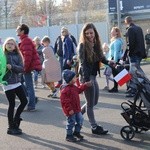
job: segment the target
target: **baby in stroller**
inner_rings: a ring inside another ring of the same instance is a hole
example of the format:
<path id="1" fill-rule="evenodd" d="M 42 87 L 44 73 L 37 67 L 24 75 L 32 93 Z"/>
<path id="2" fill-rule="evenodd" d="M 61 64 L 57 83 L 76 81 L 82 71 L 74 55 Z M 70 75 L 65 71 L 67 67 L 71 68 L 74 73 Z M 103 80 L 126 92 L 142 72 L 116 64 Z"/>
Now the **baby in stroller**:
<path id="1" fill-rule="evenodd" d="M 135 67 L 133 71 L 132 69 L 132 78 L 134 82 L 137 87 L 137 89 L 136 93 L 134 97 L 134 101 L 132 103 L 131 101 L 125 102 L 122 103 L 121 106 L 123 110 L 123 111 L 121 114 L 126 121 L 129 125 L 130 126 L 125 126 L 121 129 L 120 133 L 123 139 L 130 140 L 134 137 L 136 131 L 137 132 L 146 131 L 150 129 L 150 82 L 149 80 L 143 72 L 139 72 Z"/>

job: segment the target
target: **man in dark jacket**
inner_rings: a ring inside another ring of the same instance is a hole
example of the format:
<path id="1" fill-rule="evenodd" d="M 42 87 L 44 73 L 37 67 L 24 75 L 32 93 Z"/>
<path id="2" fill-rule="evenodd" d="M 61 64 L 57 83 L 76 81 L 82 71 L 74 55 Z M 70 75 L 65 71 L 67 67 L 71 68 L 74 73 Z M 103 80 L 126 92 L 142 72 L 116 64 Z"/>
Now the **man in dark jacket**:
<path id="1" fill-rule="evenodd" d="M 75 48 L 77 45 L 76 38 L 75 40 L 74 36 L 70 35 L 68 29 L 66 27 L 62 27 L 61 30 L 61 34 L 56 40 L 54 47 L 54 54 L 56 54 L 60 63 L 61 71 L 61 72 L 66 69 L 71 69 L 71 61 L 74 54 L 75 56 Z M 55 87 L 55 88 L 59 88 L 62 83 L 62 80 L 60 80 Z"/>
<path id="2" fill-rule="evenodd" d="M 41 63 L 37 52 L 35 48 L 35 46 L 32 40 L 28 36 L 29 31 L 29 27 L 25 24 L 22 24 L 18 26 L 16 30 L 17 36 L 19 36 L 21 41 L 19 44 L 19 48 L 23 56 L 24 60 L 24 77 L 27 90 L 28 98 L 29 96 L 29 101 L 27 110 L 30 111 L 35 111 L 35 104 L 36 100 L 35 93 L 33 85 L 32 72 L 34 70 L 41 71 L 42 69 Z"/>
<path id="3" fill-rule="evenodd" d="M 144 38 L 143 32 L 141 28 L 141 27 L 138 26 L 134 24 L 132 18 L 129 16 L 128 15 L 125 19 L 125 24 L 127 25 L 126 40 L 128 49 L 128 53 L 130 64 L 130 71 L 132 72 L 134 67 L 136 67 L 139 72 L 143 73 L 143 71 L 140 66 L 140 63 L 142 59 L 146 57 L 146 53 L 145 49 Z M 125 96 L 127 97 L 133 97 L 135 94 L 136 89 L 137 89 L 135 84 L 133 80 L 131 80 L 129 84 L 129 87 L 130 91 L 128 95 Z"/>
<path id="4" fill-rule="evenodd" d="M 145 36 L 146 48 L 146 52 L 148 58 L 148 53 L 150 49 L 150 29 L 147 29 L 147 34 Z"/>

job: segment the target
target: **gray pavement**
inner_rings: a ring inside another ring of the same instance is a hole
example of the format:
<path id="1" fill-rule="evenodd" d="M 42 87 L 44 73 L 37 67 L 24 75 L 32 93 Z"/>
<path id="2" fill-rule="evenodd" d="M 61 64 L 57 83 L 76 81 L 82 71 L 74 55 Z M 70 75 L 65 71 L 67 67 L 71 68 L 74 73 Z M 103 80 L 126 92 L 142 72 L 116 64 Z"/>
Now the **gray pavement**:
<path id="1" fill-rule="evenodd" d="M 85 139 L 82 142 L 72 143 L 65 141 L 65 118 L 62 112 L 59 99 L 46 98 L 50 91 L 47 89 L 42 89 L 40 85 L 36 90 L 36 94 L 39 98 L 39 101 L 36 107 L 38 111 L 34 112 L 23 112 L 22 117 L 25 120 L 21 123 L 21 127 L 23 131 L 23 134 L 18 136 L 6 135 L 7 127 L 7 118 L 6 116 L 8 104 L 3 91 L 0 89 L 0 150 L 128 150 L 150 150 L 150 133 L 149 131 L 136 134 L 134 138 L 130 141 L 124 141 L 120 135 L 120 130 L 123 126 L 128 125 L 125 121 L 120 114 L 122 110 L 120 106 L 121 103 L 128 100 L 125 97 L 125 92 L 126 86 L 119 87 L 119 93 L 111 94 L 101 89 L 104 87 L 104 76 L 100 77 L 97 77 L 99 82 L 100 90 L 100 96 L 98 105 L 95 108 L 95 114 L 97 122 L 109 130 L 109 135 L 92 135 L 89 124 L 86 114 L 84 117 L 84 125 L 82 129 L 82 133 Z M 150 65 L 143 65 L 142 67 L 149 78 L 150 76 Z M 81 93 L 81 103 L 84 104 L 84 98 Z M 17 106 L 18 101 L 16 101 Z M 103 71 L 100 72 L 103 74 Z"/>

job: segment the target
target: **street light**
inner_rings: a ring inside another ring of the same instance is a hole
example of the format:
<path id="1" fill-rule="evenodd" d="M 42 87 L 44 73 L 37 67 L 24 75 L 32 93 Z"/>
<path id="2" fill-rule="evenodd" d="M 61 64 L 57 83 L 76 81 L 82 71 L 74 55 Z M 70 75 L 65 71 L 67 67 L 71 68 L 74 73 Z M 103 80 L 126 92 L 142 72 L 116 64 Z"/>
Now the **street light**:
<path id="1" fill-rule="evenodd" d="M 120 5 L 120 0 L 117 0 L 117 17 L 118 27 L 121 31 L 121 13 L 120 10 L 121 12 Z"/>

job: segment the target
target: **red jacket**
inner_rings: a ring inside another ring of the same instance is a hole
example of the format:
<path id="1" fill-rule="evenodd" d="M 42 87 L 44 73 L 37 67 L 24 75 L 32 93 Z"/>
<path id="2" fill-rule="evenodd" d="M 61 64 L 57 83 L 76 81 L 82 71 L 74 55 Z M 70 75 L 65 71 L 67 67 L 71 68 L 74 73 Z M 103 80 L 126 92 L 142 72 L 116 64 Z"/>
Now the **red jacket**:
<path id="1" fill-rule="evenodd" d="M 35 48 L 35 46 L 31 39 L 27 36 L 29 35 L 22 35 L 20 36 L 21 42 L 19 44 L 19 48 L 23 56 L 24 60 L 24 71 L 27 72 L 25 73 L 30 72 L 34 70 L 41 71 L 42 69 L 42 68 L 39 56 Z"/>
<path id="2" fill-rule="evenodd" d="M 76 113 L 81 112 L 80 100 L 79 95 L 80 93 L 84 91 L 87 87 L 85 84 L 83 84 L 78 87 L 74 85 L 67 85 L 63 87 L 63 85 L 60 89 L 60 94 L 61 92 L 60 99 L 63 111 L 66 116 L 69 116 L 69 111 L 73 110 L 75 114 Z"/>

